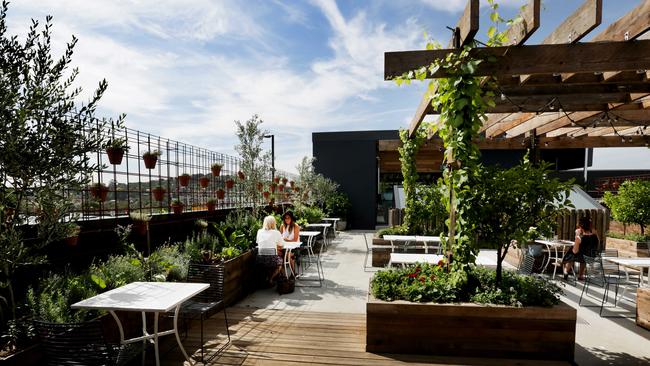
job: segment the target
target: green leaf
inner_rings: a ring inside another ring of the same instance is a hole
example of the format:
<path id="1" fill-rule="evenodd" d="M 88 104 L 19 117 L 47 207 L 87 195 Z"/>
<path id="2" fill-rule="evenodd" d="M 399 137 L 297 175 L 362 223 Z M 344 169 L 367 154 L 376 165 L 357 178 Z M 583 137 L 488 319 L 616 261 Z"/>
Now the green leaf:
<path id="1" fill-rule="evenodd" d="M 107 285 L 103 278 L 100 277 L 94 274 L 91 275 L 91 280 L 102 289 L 105 289 Z"/>
<path id="2" fill-rule="evenodd" d="M 493 39 L 496 34 L 497 30 L 495 26 L 490 26 L 487 33 L 488 37 L 488 38 Z"/>

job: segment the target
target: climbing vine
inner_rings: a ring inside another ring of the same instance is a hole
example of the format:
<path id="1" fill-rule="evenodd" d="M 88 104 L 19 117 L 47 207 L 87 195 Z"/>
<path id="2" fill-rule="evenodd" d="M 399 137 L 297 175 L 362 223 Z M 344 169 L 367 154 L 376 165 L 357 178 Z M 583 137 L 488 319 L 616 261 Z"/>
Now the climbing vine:
<path id="1" fill-rule="evenodd" d="M 398 149 L 400 157 L 401 168 L 403 179 L 403 185 L 405 197 L 405 212 L 402 224 L 408 230 L 412 229 L 412 220 L 414 213 L 415 201 L 417 200 L 416 193 L 416 189 L 418 177 L 416 165 L 416 156 L 421 146 L 426 139 L 426 135 L 421 125 L 416 132 L 414 138 L 409 138 L 409 130 L 400 130 L 400 137 L 402 144 Z"/>
<path id="2" fill-rule="evenodd" d="M 475 75 L 478 67 L 481 63 L 490 61 L 474 58 L 471 52 L 472 46 L 468 45 L 455 52 L 450 52 L 444 59 L 438 59 L 429 65 L 409 72 L 396 79 L 396 84 L 409 83 L 413 79 L 422 80 L 443 70 L 447 77 L 430 80 L 427 91 L 431 99 L 432 106 L 440 115 L 439 121 L 431 126 L 432 132 L 438 134 L 443 142 L 445 150 L 443 161 L 447 168 L 443 170 L 442 187 L 445 194 L 445 206 L 450 216 L 447 222 L 449 234 L 445 244 L 453 257 L 452 270 L 465 272 L 475 259 L 478 249 L 476 245 L 476 224 L 468 219 L 472 210 L 471 189 L 472 185 L 480 176 L 480 152 L 473 140 L 477 138 L 488 107 L 494 107 L 494 94 L 490 78 L 480 78 Z M 501 46 L 507 41 L 506 34 L 498 29 L 500 23 L 514 24 L 522 19 L 504 21 L 498 13 L 498 5 L 492 0 L 488 0 L 492 10 L 490 17 L 494 25 L 488 29 L 488 46 Z M 414 155 L 401 154 L 404 174 L 406 192 L 407 180 L 418 176 L 410 171 L 415 169 Z M 420 131 L 412 144 L 403 143 L 406 149 L 413 149 L 419 145 Z M 426 49 L 440 48 L 439 46 L 429 42 Z"/>

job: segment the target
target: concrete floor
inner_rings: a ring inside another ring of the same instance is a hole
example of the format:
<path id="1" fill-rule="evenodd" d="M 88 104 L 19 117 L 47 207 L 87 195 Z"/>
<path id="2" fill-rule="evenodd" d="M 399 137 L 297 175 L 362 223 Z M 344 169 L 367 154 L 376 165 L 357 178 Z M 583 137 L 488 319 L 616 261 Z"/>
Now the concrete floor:
<path id="1" fill-rule="evenodd" d="M 370 241 L 372 232 L 348 231 L 339 233 L 322 257 L 325 279 L 321 287 L 302 287 L 318 285 L 318 282 L 309 282 L 297 281 L 295 293 L 279 296 L 275 289 L 259 290 L 244 299 L 238 306 L 272 309 L 294 309 L 304 311 L 354 313 L 364 313 L 369 281 L 373 273 L 363 271 L 363 262 L 366 250 L 363 235 L 367 235 Z M 581 365 L 650 365 L 650 331 L 644 329 L 635 325 L 635 292 L 627 294 L 616 309 L 606 309 L 605 315 L 616 315 L 620 318 L 607 318 L 598 316 L 599 307 L 577 306 L 582 288 L 582 283 L 577 284 L 560 281 L 565 293 L 563 300 L 578 310 L 578 317 L 576 335 L 576 364 Z M 595 291 L 587 303 L 593 305 L 600 305 L 601 291 Z M 482 251 L 480 256 L 495 256 L 493 251 Z M 307 273 L 315 276 L 316 271 L 312 268 Z"/>

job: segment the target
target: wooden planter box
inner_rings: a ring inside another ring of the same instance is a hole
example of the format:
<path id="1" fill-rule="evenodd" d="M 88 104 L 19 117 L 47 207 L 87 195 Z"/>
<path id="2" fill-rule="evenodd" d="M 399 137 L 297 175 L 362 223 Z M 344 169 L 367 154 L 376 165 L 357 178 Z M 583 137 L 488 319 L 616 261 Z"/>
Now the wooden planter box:
<path id="1" fill-rule="evenodd" d="M 564 303 L 551 308 L 532 307 L 522 308 L 499 306 L 485 306 L 473 304 L 448 304 L 414 303 L 403 301 L 386 302 L 376 299 L 369 293 L 367 304 L 366 352 L 383 353 L 429 354 L 455 356 L 557 360 L 574 361 L 576 321 L 576 310 Z"/>
<path id="2" fill-rule="evenodd" d="M 374 237 L 372 240 L 372 245 L 376 247 L 374 247 L 372 253 L 372 266 L 377 267 L 385 267 L 388 263 L 390 259 L 390 255 L 391 251 L 390 241 L 385 240 L 381 238 Z M 381 248 L 381 246 L 385 246 L 387 248 Z"/>
<path id="3" fill-rule="evenodd" d="M 231 306 L 248 295 L 254 289 L 255 269 L 255 253 L 249 250 L 241 255 L 224 263 L 225 269 L 224 296 L 226 305 Z"/>
<path id="4" fill-rule="evenodd" d="M 607 249 L 617 249 L 619 253 L 619 257 L 648 257 L 648 242 L 637 242 L 629 240 L 606 237 L 606 245 Z"/>
<path id="5" fill-rule="evenodd" d="M 650 288 L 637 288 L 637 301 L 636 320 L 636 324 L 646 329 L 650 330 Z"/>
<path id="6" fill-rule="evenodd" d="M 41 365 L 44 363 L 43 356 L 43 352 L 40 347 L 40 344 L 35 344 L 24 349 L 18 351 L 5 357 L 0 357 L 0 363 L 4 366 L 22 366 Z"/>

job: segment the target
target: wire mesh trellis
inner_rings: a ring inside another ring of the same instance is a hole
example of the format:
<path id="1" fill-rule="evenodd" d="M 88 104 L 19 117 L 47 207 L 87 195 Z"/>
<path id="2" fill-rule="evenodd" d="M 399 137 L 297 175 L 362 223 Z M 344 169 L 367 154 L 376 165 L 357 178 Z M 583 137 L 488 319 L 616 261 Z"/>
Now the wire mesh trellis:
<path id="1" fill-rule="evenodd" d="M 173 212 L 177 210 L 186 212 L 213 209 L 225 209 L 241 207 L 261 206 L 268 203 L 261 190 L 257 196 L 244 195 L 243 181 L 239 176 L 241 165 L 241 159 L 236 157 L 133 129 L 108 127 L 104 132 L 110 140 L 122 140 L 128 148 L 117 151 L 109 149 L 101 150 L 89 157 L 93 163 L 98 163 L 97 172 L 91 176 L 91 185 L 86 190 L 69 192 L 75 205 L 75 212 L 81 220 L 112 218 L 128 215 L 132 212 L 142 212 L 150 215 Z M 276 170 L 276 173 L 291 180 L 295 179 L 294 174 Z M 266 180 L 270 182 L 271 172 L 269 166 Z M 213 169 L 213 164 L 221 164 L 220 169 Z M 290 199 L 283 194 L 282 199 Z"/>

